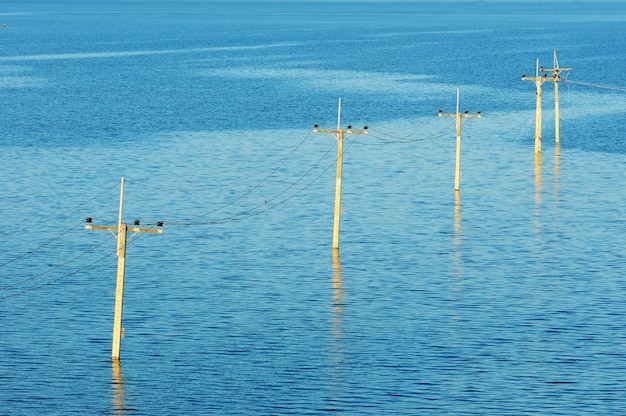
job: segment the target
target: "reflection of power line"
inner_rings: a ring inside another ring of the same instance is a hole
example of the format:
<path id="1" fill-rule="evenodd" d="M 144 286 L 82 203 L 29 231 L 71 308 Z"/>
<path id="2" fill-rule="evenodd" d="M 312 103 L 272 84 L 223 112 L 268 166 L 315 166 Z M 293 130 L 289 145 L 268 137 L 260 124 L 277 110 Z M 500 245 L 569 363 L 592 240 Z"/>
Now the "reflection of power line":
<path id="1" fill-rule="evenodd" d="M 336 130 L 328 129 L 318 129 L 317 123 L 313 131 L 316 133 L 326 133 L 337 134 L 338 154 L 337 160 L 336 181 L 335 206 L 334 211 L 333 243 L 332 247 L 337 250 L 339 246 L 339 231 L 340 225 L 341 203 L 342 174 L 343 148 L 344 134 L 367 134 L 367 126 L 365 126 L 363 130 L 353 130 L 351 125 L 347 125 L 347 129 L 341 129 L 341 99 L 339 99 L 338 110 L 338 124 Z"/>

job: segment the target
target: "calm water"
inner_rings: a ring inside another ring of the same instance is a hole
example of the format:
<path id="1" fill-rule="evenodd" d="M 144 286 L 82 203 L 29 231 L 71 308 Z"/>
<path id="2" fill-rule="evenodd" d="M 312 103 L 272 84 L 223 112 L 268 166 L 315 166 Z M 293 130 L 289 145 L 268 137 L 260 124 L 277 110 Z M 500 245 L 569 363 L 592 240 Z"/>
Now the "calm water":
<path id="1" fill-rule="evenodd" d="M 626 94 L 623 73 L 626 45 L 626 4 L 617 2 L 469 3 L 346 3 L 163 1 L 161 2 L 7 1 L 0 13 L 0 107 L 0 216 L 3 220 L 0 236 L 0 414 L 114 414 L 118 415 L 239 414 L 289 414 L 575 415 L 621 414 L 626 406 L 626 281 L 624 170 L 626 159 Z M 116 264 L 114 235 L 83 229 L 86 216 L 103 226 L 117 224 L 120 177 L 125 176 L 124 222 L 140 219 L 146 228 L 164 220 L 164 233 L 133 236 L 128 248 L 121 365 L 110 360 Z M 536 159 L 533 148 L 535 84 L 519 80 L 522 74 L 534 75 L 536 60 L 550 68 L 556 48 L 560 66 L 574 68 L 561 85 L 561 147 L 554 146 L 553 84 L 544 83 L 543 153 Z M 333 135 L 312 133 L 312 125 L 336 129 L 338 98 L 342 98 L 342 125 L 369 126 L 369 135 L 348 135 L 345 144 L 340 255 L 331 249 L 337 143 Z M 484 117 L 463 122 L 462 191 L 454 194 L 455 120 L 437 117 L 438 109 L 454 113 L 457 87 L 461 89 L 461 108 Z"/>

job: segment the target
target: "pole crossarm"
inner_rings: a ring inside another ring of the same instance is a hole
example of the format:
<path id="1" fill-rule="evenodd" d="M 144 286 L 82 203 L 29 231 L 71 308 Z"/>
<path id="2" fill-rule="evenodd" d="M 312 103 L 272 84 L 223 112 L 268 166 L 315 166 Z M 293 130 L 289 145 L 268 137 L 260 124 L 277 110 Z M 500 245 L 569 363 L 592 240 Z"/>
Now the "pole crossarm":
<path id="1" fill-rule="evenodd" d="M 563 71 L 571 71 L 574 69 L 572 68 L 546 68 L 540 67 L 540 72 L 544 72 L 548 73 L 549 72 L 553 73 L 553 77 L 551 78 L 544 78 L 544 81 L 553 82 L 557 82 L 561 81 L 560 77 L 560 73 Z"/>
<path id="2" fill-rule="evenodd" d="M 521 80 L 527 81 L 531 81 L 538 82 L 542 83 L 546 81 L 551 81 L 552 79 L 547 77 L 547 75 L 540 76 L 534 77 L 529 77 L 525 75 L 522 75 Z"/>
<path id="3" fill-rule="evenodd" d="M 143 233 L 153 233 L 162 234 L 164 229 L 144 228 L 132 227 L 128 227 L 126 231 L 138 233 L 140 232 Z M 108 226 L 90 225 L 86 225 L 84 229 L 90 230 L 94 230 L 115 231 L 119 230 L 118 226 Z"/>
<path id="4" fill-rule="evenodd" d="M 479 113 L 475 114 L 463 113 L 439 113 L 438 115 L 441 117 L 451 117 L 470 118 L 481 118 L 481 114 Z"/>
<path id="5" fill-rule="evenodd" d="M 320 133 L 341 134 L 368 134 L 367 127 L 363 127 L 365 128 L 362 130 L 355 130 L 350 128 L 346 129 L 322 129 L 314 128 L 313 132 L 316 133 Z"/>

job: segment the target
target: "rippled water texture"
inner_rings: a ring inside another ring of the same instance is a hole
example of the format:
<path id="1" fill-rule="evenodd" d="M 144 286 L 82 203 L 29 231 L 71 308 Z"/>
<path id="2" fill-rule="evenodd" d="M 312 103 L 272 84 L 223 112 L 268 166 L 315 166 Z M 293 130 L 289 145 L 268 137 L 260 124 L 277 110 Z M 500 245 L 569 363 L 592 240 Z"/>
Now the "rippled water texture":
<path id="1" fill-rule="evenodd" d="M 544 4 L 420 2 L 148 2 L 133 0 L 121 2 L 7 2 L 0 14 L 0 88 L 0 245 L 0 413 L 8 415 L 305 414 L 593 415 L 621 413 L 626 406 L 624 394 L 626 348 L 625 313 L 624 182 L 626 97 L 623 82 L 626 12 L 623 3 L 548 2 Z M 84 229 L 87 216 L 97 225 L 117 226 L 121 177 L 125 178 L 123 221 L 149 228 L 163 220 L 163 235 L 128 233 L 121 361 L 111 362 L 111 342 L 117 261 L 114 233 Z M 543 84 L 543 148 L 534 154 L 536 87 L 520 75 L 535 76 L 536 61 L 550 69 L 556 48 L 561 67 L 572 67 L 560 84 L 561 144 L 555 147 L 553 83 Z M 337 152 L 336 137 L 312 129 L 336 130 L 339 97 L 342 101 L 340 128 L 367 129 L 368 135 L 345 134 L 340 250 L 331 250 Z M 461 192 L 454 193 L 456 120 L 437 113 L 456 113 L 456 88 L 460 89 L 460 111 L 483 116 L 462 121 Z"/>

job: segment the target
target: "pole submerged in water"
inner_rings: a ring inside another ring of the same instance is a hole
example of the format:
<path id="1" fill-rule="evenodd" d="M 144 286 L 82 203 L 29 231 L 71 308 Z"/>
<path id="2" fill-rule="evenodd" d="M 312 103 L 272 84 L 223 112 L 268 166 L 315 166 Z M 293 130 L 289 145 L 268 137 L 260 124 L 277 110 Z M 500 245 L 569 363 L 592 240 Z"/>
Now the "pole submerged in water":
<path id="1" fill-rule="evenodd" d="M 460 189 L 460 173 L 461 151 L 461 122 L 463 118 L 480 118 L 481 116 L 480 111 L 476 114 L 470 114 L 466 111 L 465 113 L 461 114 L 459 110 L 460 93 L 460 89 L 457 87 L 456 113 L 453 114 L 449 113 L 444 113 L 440 109 L 438 115 L 441 117 L 454 117 L 456 121 L 456 140 L 455 175 L 454 190 L 458 192 Z"/>
<path id="2" fill-rule="evenodd" d="M 351 125 L 348 125 L 346 130 L 341 128 L 341 97 L 338 104 L 338 122 L 336 130 L 324 129 L 318 129 L 315 124 L 313 132 L 318 133 L 327 133 L 336 134 L 338 149 L 336 176 L 335 203 L 334 208 L 334 219 L 333 236 L 332 249 L 339 249 L 340 218 L 341 214 L 342 171 L 343 157 L 344 148 L 343 150 L 344 134 L 367 134 L 367 126 L 364 126 L 363 130 L 354 130 Z"/>
<path id="3" fill-rule="evenodd" d="M 124 189 L 124 178 L 122 176 L 120 190 L 120 198 L 118 226 L 99 226 L 91 224 L 91 218 L 87 219 L 86 229 L 91 230 L 103 230 L 113 232 L 117 232 L 117 253 L 118 259 L 114 316 L 112 346 L 112 352 L 111 356 L 114 361 L 118 361 L 120 357 L 120 350 L 122 334 L 122 320 L 123 304 L 125 265 L 127 238 L 128 231 L 146 233 L 155 233 L 162 234 L 163 230 L 160 228 L 150 228 L 128 227 L 122 220 Z M 139 221 L 135 221 L 135 225 L 139 225 Z M 162 226 L 161 221 L 156 226 Z"/>

